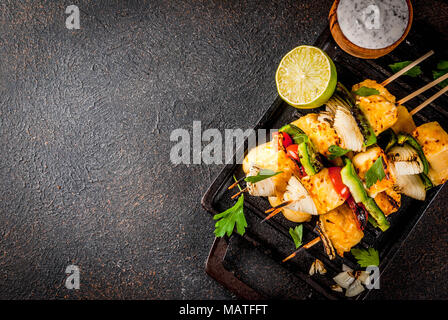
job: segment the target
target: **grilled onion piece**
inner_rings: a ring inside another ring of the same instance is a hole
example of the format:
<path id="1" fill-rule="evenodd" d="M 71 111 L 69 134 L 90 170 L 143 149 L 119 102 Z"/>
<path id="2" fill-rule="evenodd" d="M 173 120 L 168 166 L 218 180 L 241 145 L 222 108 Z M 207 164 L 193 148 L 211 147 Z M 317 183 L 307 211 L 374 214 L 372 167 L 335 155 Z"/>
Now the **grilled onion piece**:
<path id="1" fill-rule="evenodd" d="M 422 181 L 419 175 L 402 175 L 397 177 L 396 182 L 396 186 L 398 189 L 398 191 L 414 199 L 424 201 L 426 197 L 426 193 L 425 186 Z"/>
<path id="2" fill-rule="evenodd" d="M 265 196 L 267 197 L 276 195 L 275 191 L 276 189 L 275 184 L 272 178 L 268 178 L 261 181 L 255 183 L 247 182 L 247 186 L 249 194 L 255 196 Z M 249 174 L 246 176 L 253 176 L 257 175 L 260 171 L 260 168 L 256 166 L 252 166 L 249 171 Z"/>
<path id="3" fill-rule="evenodd" d="M 287 208 L 296 211 L 313 215 L 318 215 L 317 209 L 315 204 L 314 204 L 313 200 L 308 192 L 299 180 L 293 175 L 288 181 L 288 185 L 285 192 L 283 196 L 283 201 L 294 201 L 289 205 L 285 207 Z"/>
<path id="4" fill-rule="evenodd" d="M 418 174 L 423 172 L 423 164 L 416 150 L 410 146 L 406 144 L 401 146 L 397 145 L 391 148 L 388 152 L 388 158 L 393 162 L 395 167 L 395 171 L 397 175 L 409 175 Z"/>
<path id="5" fill-rule="evenodd" d="M 341 106 L 337 106 L 335 113 L 334 120 L 334 127 L 341 140 L 343 148 L 358 152 L 363 151 L 363 146 L 364 138 L 361 132 L 355 119 L 351 113 L 347 108 Z"/>

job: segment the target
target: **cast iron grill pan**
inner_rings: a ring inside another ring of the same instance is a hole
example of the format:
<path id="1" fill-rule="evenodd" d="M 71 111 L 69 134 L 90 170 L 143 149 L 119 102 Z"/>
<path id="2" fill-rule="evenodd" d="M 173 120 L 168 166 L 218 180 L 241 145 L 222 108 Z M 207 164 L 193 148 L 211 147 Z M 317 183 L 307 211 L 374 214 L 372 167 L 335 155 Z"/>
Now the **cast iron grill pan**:
<path id="1" fill-rule="evenodd" d="M 356 270 L 356 261 L 350 253 L 346 253 L 344 258 L 339 257 L 330 261 L 320 243 L 307 250 L 303 250 L 293 259 L 281 264 L 281 260 L 296 250 L 289 234 L 289 228 L 298 225 L 287 220 L 280 214 L 265 222 L 259 223 L 267 215 L 263 212 L 271 206 L 266 198 L 245 195 L 245 214 L 248 225 L 244 236 L 234 235 L 229 238 L 216 238 L 211 249 L 206 265 L 206 272 L 240 298 L 247 299 L 346 299 L 344 295 L 331 290 L 332 277 L 341 271 L 342 263 Z M 414 25 L 407 39 L 390 54 L 376 60 L 364 60 L 353 57 L 340 50 L 332 38 L 328 27 L 319 37 L 314 45 L 323 49 L 333 60 L 337 69 L 339 81 L 349 88 L 354 84 L 367 78 L 382 81 L 391 75 L 388 65 L 397 61 L 414 60 L 432 49 L 437 53 L 420 64 L 424 75 L 417 78 L 402 76 L 387 86 L 388 90 L 399 99 L 434 79 L 428 78 L 438 60 L 448 57 L 447 50 L 441 48 L 439 36 L 425 25 Z M 440 191 L 441 186 L 428 191 L 426 200 L 422 202 L 403 196 L 401 210 L 388 216 L 391 226 L 385 233 L 375 229 L 369 224 L 364 231 L 365 235 L 358 247 L 375 247 L 380 253 L 380 270 L 383 272 L 401 245 Z M 234 174 L 237 178 L 243 177 L 242 166 L 234 163 L 226 165 L 203 196 L 202 206 L 213 215 L 223 211 L 235 203 L 230 198 L 236 191 L 226 189 L 232 183 Z M 278 97 L 258 122 L 254 129 L 268 129 L 279 128 L 305 114 L 316 110 L 299 110 L 289 106 Z M 444 95 L 414 116 L 416 125 L 437 120 L 443 128 L 448 129 L 448 112 L 442 107 L 448 105 L 448 95 Z M 312 262 L 317 258 L 324 262 L 328 274 L 309 276 L 308 271 Z M 304 223 L 303 244 L 318 236 L 314 229 L 317 217 L 313 217 L 312 222 Z M 406 107 L 411 110 L 440 89 L 433 88 L 407 103 Z M 370 291 L 366 290 L 355 299 L 365 299 Z M 243 147 L 247 153 L 247 139 Z"/>

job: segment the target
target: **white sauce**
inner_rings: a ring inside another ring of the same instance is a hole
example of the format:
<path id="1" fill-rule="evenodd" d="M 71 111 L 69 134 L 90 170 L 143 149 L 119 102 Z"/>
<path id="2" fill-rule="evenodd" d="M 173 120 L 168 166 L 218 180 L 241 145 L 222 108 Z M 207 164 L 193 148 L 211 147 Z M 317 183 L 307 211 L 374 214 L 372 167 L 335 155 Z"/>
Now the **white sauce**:
<path id="1" fill-rule="evenodd" d="M 391 45 L 401 38 L 405 31 L 409 20 L 409 9 L 406 0 L 340 0 L 337 10 L 337 16 L 339 25 L 345 37 L 357 46 L 369 49 L 380 49 Z"/>

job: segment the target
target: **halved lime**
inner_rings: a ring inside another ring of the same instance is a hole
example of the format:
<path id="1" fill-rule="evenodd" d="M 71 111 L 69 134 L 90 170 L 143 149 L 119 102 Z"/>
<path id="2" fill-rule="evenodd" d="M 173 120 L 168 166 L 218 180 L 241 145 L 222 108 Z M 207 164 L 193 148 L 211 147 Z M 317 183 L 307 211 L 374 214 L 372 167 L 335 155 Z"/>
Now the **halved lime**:
<path id="1" fill-rule="evenodd" d="M 333 62 L 325 52 L 316 47 L 306 45 L 297 47 L 289 52 L 282 59 L 276 72 L 276 83 L 278 92 L 282 99 L 292 106 L 299 108 L 315 108 L 320 106 L 326 102 L 332 95 L 335 89 L 337 81 L 337 75 L 336 68 Z"/>

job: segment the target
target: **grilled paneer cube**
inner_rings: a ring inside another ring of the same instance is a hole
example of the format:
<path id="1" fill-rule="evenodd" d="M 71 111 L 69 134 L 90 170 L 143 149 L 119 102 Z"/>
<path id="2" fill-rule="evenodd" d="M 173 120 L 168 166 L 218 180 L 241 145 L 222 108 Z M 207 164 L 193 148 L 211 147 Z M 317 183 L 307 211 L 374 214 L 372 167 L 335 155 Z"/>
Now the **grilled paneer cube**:
<path id="1" fill-rule="evenodd" d="M 372 147 L 363 152 L 359 153 L 355 155 L 352 159 L 353 164 L 358 175 L 365 182 L 367 172 L 375 162 L 378 158 L 382 157 L 383 169 L 384 169 L 385 177 L 380 181 L 378 181 L 369 188 L 367 190 L 370 195 L 375 195 L 380 192 L 384 191 L 390 188 L 392 188 L 395 182 L 395 178 L 390 169 L 387 158 L 383 151 L 380 147 Z"/>
<path id="2" fill-rule="evenodd" d="M 319 114 L 310 113 L 295 120 L 292 124 L 298 127 L 306 133 L 314 145 L 318 152 L 328 157 L 330 154 L 328 150 L 331 145 L 335 145 L 340 146 L 341 142 L 335 130 L 330 122 L 323 119 L 319 120 Z"/>
<path id="3" fill-rule="evenodd" d="M 441 184 L 448 180 L 448 133 L 442 128 L 438 122 L 430 122 L 417 127 L 412 133 L 413 136 L 421 146 L 430 166 L 429 174 L 428 175 L 435 186 Z"/>
<path id="4" fill-rule="evenodd" d="M 407 108 L 400 104 L 397 108 L 398 114 L 398 119 L 395 124 L 391 127 L 393 131 L 397 134 L 402 133 L 406 133 L 410 134 L 416 127 L 415 123 Z"/>
<path id="5" fill-rule="evenodd" d="M 401 194 L 392 189 L 389 189 L 382 192 L 378 193 L 374 199 L 379 208 L 381 209 L 386 216 L 397 211 L 400 207 L 401 203 Z"/>
<path id="6" fill-rule="evenodd" d="M 359 107 L 365 116 L 370 125 L 374 131 L 375 135 L 378 135 L 382 132 L 393 126 L 396 122 L 398 118 L 398 110 L 395 104 L 391 102 L 384 97 L 380 95 L 370 95 L 372 96 L 359 97 L 358 103 Z"/>
<path id="7" fill-rule="evenodd" d="M 307 190 L 311 196 L 316 206 L 318 214 L 324 214 L 336 208 L 344 203 L 345 201 L 336 191 L 330 177 L 328 168 L 324 168 L 318 173 L 312 176 L 307 176 L 302 179 L 302 184 Z"/>
<path id="8" fill-rule="evenodd" d="M 358 84 L 355 84 L 352 88 L 353 93 L 362 87 L 366 87 L 370 88 L 375 89 L 380 93 L 378 94 L 384 97 L 388 100 L 393 103 L 395 103 L 396 99 L 393 95 L 389 93 L 389 92 L 385 87 L 380 84 L 379 84 L 374 80 L 367 79 L 362 82 Z M 355 98 L 359 99 L 359 96 L 355 95 Z"/>
<path id="9" fill-rule="evenodd" d="M 360 230 L 357 225 L 354 214 L 346 203 L 323 215 L 318 216 L 321 222 L 325 233 L 331 241 L 339 256 L 343 256 L 345 251 L 346 252 L 350 251 L 352 247 L 359 243 L 364 236 L 363 231 Z"/>

